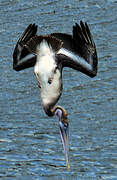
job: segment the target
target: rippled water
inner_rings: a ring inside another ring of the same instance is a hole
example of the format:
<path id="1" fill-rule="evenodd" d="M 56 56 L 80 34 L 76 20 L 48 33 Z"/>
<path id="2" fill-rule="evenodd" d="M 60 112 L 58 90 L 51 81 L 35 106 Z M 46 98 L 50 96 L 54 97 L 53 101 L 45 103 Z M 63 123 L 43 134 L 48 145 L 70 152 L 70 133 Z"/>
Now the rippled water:
<path id="1" fill-rule="evenodd" d="M 117 179 L 117 52 L 117 0 L 86 0 L 76 0 L 72 1 L 68 0 L 44 0 L 27 1 L 21 0 L 0 0 L 0 72 L 1 76 L 0 81 L 0 179 L 7 179 L 11 180 L 16 179 L 57 179 L 61 180 L 70 179 Z M 68 110 L 70 123 L 70 159 L 71 171 L 69 172 L 66 170 L 63 151 L 60 138 L 57 119 L 54 117 L 49 119 L 45 114 L 41 105 L 38 86 L 33 73 L 33 68 L 20 72 L 13 71 L 12 66 L 12 54 L 16 43 L 21 34 L 29 23 L 35 23 L 39 25 L 38 33 L 43 34 L 48 34 L 54 32 L 62 32 L 71 33 L 72 26 L 75 22 L 79 22 L 81 19 L 88 22 L 94 37 L 97 48 L 99 60 L 99 68 L 97 77 L 92 79 L 76 71 L 66 68 L 63 73 L 64 91 L 59 103 Z"/>

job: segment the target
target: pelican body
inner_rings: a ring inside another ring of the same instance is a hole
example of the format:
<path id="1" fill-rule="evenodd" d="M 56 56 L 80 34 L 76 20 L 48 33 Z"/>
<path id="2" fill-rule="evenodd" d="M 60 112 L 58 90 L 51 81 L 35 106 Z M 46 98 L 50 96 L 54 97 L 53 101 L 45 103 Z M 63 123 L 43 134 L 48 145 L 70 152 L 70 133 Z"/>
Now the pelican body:
<path id="1" fill-rule="evenodd" d="M 40 88 L 40 94 L 42 101 L 43 106 L 45 111 L 48 115 L 48 116 L 52 116 L 53 114 L 50 107 L 53 107 L 56 103 L 61 95 L 62 91 L 62 74 L 61 67 L 58 67 L 56 60 L 55 53 L 50 45 L 47 43 L 46 38 L 42 40 L 42 42 L 37 47 L 36 51 L 37 57 L 36 63 L 34 67 L 34 73 L 36 74 L 37 78 Z"/>
<path id="2" fill-rule="evenodd" d="M 64 149 L 66 159 L 66 163 L 69 170 L 68 157 L 68 133 L 69 127 L 68 114 L 66 110 L 60 106 L 56 106 L 56 102 L 57 103 L 62 93 L 62 71 L 64 67 L 69 67 L 73 69 L 81 72 L 91 77 L 95 77 L 97 73 L 97 67 L 98 61 L 95 43 L 94 42 L 93 37 L 90 31 L 88 24 L 80 21 L 80 26 L 76 23 L 73 27 L 72 35 L 67 34 L 63 33 L 53 33 L 49 35 L 44 36 L 40 35 L 37 35 L 37 25 L 31 23 L 26 29 L 18 41 L 14 50 L 13 57 L 13 70 L 19 71 L 27 68 L 34 67 L 34 73 L 38 82 L 40 90 L 40 95 L 45 112 L 48 116 L 52 116 L 56 115 L 58 118 L 60 133 Z"/>

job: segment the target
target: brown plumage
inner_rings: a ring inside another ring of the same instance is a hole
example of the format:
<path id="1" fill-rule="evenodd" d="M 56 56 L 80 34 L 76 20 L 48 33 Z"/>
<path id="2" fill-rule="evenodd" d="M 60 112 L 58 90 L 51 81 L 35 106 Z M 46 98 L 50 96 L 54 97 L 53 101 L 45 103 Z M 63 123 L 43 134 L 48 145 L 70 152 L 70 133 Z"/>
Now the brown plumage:
<path id="1" fill-rule="evenodd" d="M 58 50 L 62 47 L 63 42 L 55 37 L 49 35 L 47 36 L 40 36 L 36 35 L 30 39 L 25 45 L 26 48 L 31 52 L 35 54 L 37 53 L 36 50 L 37 50 L 37 46 L 44 40 L 45 40 L 55 53 L 59 51 Z"/>

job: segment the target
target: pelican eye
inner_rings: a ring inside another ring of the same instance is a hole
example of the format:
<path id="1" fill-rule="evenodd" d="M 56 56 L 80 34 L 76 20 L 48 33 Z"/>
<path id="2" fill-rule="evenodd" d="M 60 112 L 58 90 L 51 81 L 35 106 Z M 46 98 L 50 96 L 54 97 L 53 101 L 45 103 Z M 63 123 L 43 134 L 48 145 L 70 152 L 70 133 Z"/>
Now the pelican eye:
<path id="1" fill-rule="evenodd" d="M 68 128 L 68 124 L 66 123 L 64 123 L 64 127 L 67 128 Z"/>

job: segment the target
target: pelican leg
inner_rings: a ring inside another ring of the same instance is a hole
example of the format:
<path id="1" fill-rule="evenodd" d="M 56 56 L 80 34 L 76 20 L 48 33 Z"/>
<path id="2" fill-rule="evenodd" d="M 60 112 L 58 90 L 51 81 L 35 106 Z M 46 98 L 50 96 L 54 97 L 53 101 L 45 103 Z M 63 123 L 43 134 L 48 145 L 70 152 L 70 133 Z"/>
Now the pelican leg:
<path id="1" fill-rule="evenodd" d="M 40 89 L 41 87 L 39 77 L 38 73 L 36 72 L 34 72 L 35 75 L 38 82 L 38 85 Z"/>

